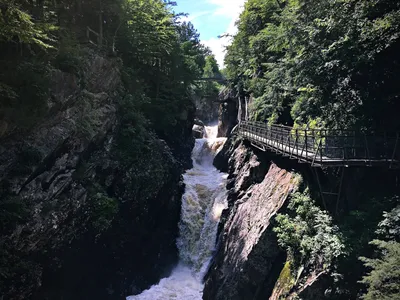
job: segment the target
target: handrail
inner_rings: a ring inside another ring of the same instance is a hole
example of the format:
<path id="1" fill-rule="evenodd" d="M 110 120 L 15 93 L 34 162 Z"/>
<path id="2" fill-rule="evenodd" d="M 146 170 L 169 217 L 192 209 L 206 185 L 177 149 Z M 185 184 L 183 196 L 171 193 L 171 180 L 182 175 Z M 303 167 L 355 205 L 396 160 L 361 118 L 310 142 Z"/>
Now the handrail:
<path id="1" fill-rule="evenodd" d="M 288 126 L 275 124 L 272 125 L 259 122 L 246 121 L 242 121 L 238 128 L 238 132 L 241 137 L 261 146 L 271 149 L 282 154 L 316 166 L 329 165 L 356 165 L 361 166 L 386 165 L 393 167 L 400 164 L 400 147 L 398 147 L 399 133 L 394 133 L 384 132 L 380 134 L 376 132 L 370 133 L 352 130 L 328 129 L 297 129 Z"/>

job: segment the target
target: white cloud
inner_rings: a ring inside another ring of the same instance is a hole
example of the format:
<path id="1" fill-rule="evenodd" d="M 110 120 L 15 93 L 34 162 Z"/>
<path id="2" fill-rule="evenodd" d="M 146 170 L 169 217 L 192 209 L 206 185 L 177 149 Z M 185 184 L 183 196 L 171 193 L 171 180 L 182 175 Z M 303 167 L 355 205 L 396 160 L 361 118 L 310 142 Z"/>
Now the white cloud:
<path id="1" fill-rule="evenodd" d="M 217 6 L 217 10 L 216 8 L 215 13 L 217 15 L 223 15 L 229 17 L 238 17 L 243 8 L 243 7 L 245 0 L 207 0 L 207 2 L 216 6 Z"/>
<path id="2" fill-rule="evenodd" d="M 182 22 L 191 22 L 196 19 L 200 17 L 206 15 L 214 13 L 211 11 L 202 11 L 194 14 L 190 14 L 187 16 L 183 16 L 179 18 L 179 21 Z"/>
<path id="3" fill-rule="evenodd" d="M 243 9 L 244 4 L 246 0 L 207 0 L 207 2 L 218 7 L 213 14 L 217 16 L 223 16 L 227 17 L 231 19 L 231 21 L 226 29 L 224 33 L 231 35 L 236 34 L 237 30 L 235 23 Z M 223 38 L 212 38 L 208 40 L 203 41 L 203 44 L 207 46 L 211 49 L 215 56 L 220 67 L 220 68 L 224 68 L 225 47 L 231 43 L 231 40 L 228 36 Z"/>
<path id="4" fill-rule="evenodd" d="M 221 69 L 223 66 L 224 59 L 225 53 L 225 48 L 228 44 L 227 42 L 222 40 L 226 40 L 226 38 L 220 38 L 222 39 L 215 38 L 211 38 L 211 39 L 203 41 L 202 42 L 205 46 L 209 47 L 215 56 L 216 59 Z"/>

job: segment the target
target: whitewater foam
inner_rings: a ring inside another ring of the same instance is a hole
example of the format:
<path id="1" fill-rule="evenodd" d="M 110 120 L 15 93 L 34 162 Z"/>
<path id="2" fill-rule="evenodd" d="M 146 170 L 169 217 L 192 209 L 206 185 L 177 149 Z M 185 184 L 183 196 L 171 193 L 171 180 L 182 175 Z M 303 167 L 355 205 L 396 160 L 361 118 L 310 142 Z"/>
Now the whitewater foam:
<path id="1" fill-rule="evenodd" d="M 210 262 L 215 246 L 218 224 L 222 212 L 226 207 L 226 184 L 227 174 L 219 172 L 212 164 L 215 154 L 222 148 L 225 138 L 217 138 L 217 126 L 206 126 L 206 138 L 196 140 L 195 146 L 192 152 L 193 168 L 184 173 L 185 192 L 182 198 L 181 215 L 179 226 L 180 235 L 177 241 L 179 252 L 180 262 L 169 277 L 163 279 L 157 284 L 138 295 L 127 297 L 127 300 L 201 300 L 203 288 L 202 280 Z"/>

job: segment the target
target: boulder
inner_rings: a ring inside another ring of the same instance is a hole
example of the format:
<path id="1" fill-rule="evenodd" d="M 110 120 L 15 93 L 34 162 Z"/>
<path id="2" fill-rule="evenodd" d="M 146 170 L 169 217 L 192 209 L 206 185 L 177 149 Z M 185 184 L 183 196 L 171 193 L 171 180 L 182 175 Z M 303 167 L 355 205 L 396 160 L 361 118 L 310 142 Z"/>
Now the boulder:
<path id="1" fill-rule="evenodd" d="M 205 131 L 205 127 L 200 125 L 194 125 L 192 131 L 194 137 L 197 138 L 203 138 L 204 136 Z"/>

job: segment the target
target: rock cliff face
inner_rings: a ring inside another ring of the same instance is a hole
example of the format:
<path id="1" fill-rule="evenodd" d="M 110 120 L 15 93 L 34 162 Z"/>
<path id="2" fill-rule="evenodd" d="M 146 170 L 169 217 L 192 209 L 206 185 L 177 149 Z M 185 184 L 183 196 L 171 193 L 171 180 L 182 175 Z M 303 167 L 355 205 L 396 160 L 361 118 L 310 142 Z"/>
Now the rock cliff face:
<path id="1" fill-rule="evenodd" d="M 206 279 L 203 299 L 267 299 L 271 293 L 285 261 L 285 255 L 278 247 L 276 237 L 271 228 L 271 223 L 278 211 L 282 209 L 291 193 L 298 188 L 299 180 L 297 176 L 260 156 L 244 144 L 231 138 L 215 161 L 216 166 L 229 172 L 229 209 L 224 212 L 218 243 L 218 249 L 213 261 Z"/>
<path id="2" fill-rule="evenodd" d="M 374 232 L 382 217 L 382 211 L 392 209 L 396 203 L 400 187 L 397 181 L 398 171 L 382 169 L 348 168 L 341 169 L 313 169 L 309 166 L 267 151 L 263 153 L 232 134 L 214 160 L 214 164 L 218 169 L 229 173 L 227 188 L 229 207 L 222 215 L 215 255 L 205 279 L 204 300 L 285 299 L 359 299 L 364 287 L 358 283 L 368 270 L 362 266 L 359 257 L 373 255 L 368 243 L 375 238 Z M 321 198 L 321 191 L 332 191 L 332 195 L 325 194 Z M 292 244 L 282 244 L 282 237 Z M 291 229 L 297 233 L 296 237 L 290 233 Z M 333 192 L 340 192 L 340 199 Z M 304 257 L 303 253 L 315 253 Z M 275 231 L 280 235 L 279 243 Z M 306 229 L 300 233 L 302 225 Z M 348 252 L 343 256 L 343 248 Z M 274 218 L 279 213 L 280 218 Z"/>
<path id="3" fill-rule="evenodd" d="M 241 102 L 237 95 L 235 94 L 234 90 L 228 87 L 224 87 L 220 92 L 218 97 L 220 102 L 218 120 L 218 137 L 228 137 L 235 126 L 238 122 L 239 113 L 241 106 L 240 107 Z"/>
<path id="4" fill-rule="evenodd" d="M 237 118 L 238 112 L 237 101 L 234 99 L 230 99 L 223 102 L 221 103 L 219 108 L 218 129 L 218 137 L 225 137 L 229 136 L 232 130 L 237 123 Z"/>
<path id="5" fill-rule="evenodd" d="M 196 108 L 196 117 L 202 121 L 207 124 L 211 122 L 217 121 L 218 117 L 218 107 L 219 105 L 215 98 L 211 97 L 206 97 L 192 96 L 194 97 L 194 101 Z"/>
<path id="6" fill-rule="evenodd" d="M 125 164 L 116 150 L 119 127 L 117 114 L 118 100 L 122 95 L 118 61 L 89 53 L 84 68 L 84 85 L 78 82 L 77 76 L 56 70 L 53 74 L 52 96 L 48 103 L 48 115 L 43 122 L 27 132 L 14 133 L 0 140 L 0 212 L 1 216 L 0 259 L 0 294 L 6 299 L 118 299 L 141 290 L 156 282 L 178 260 L 175 242 L 177 234 L 182 190 L 181 177 L 183 166 L 190 165 L 192 114 L 178 126 L 176 139 L 187 145 L 181 151 L 177 141 L 173 148 L 153 134 L 148 136 L 147 143 L 148 150 L 137 155 L 136 163 Z"/>

